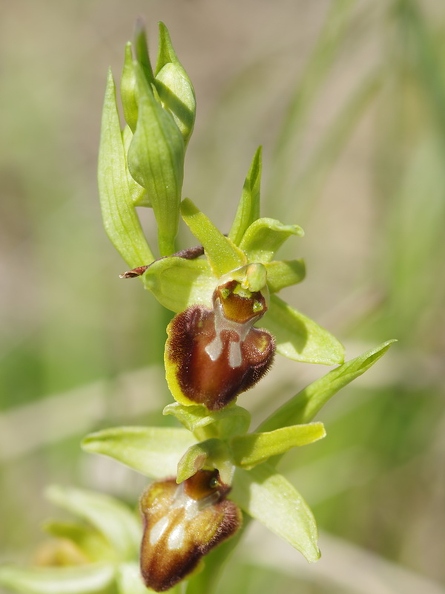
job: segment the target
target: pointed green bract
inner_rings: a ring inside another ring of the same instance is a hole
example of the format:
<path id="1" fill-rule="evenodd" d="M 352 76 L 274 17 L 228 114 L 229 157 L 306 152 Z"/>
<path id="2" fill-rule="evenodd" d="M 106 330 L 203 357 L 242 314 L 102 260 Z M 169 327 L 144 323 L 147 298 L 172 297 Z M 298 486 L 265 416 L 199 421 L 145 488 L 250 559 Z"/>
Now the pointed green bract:
<path id="1" fill-rule="evenodd" d="M 184 429 L 178 428 L 156 427 L 118 427 L 104 430 L 87 436 L 82 442 L 82 448 L 86 451 L 111 457 L 141 473 L 151 478 L 158 479 L 171 475 L 175 475 L 178 462 L 185 450 L 196 442 L 192 434 Z"/>
<path id="2" fill-rule="evenodd" d="M 317 543 L 318 534 L 315 521 L 312 513 L 304 500 L 294 487 L 281 475 L 275 472 L 273 468 L 267 464 L 262 464 L 248 471 L 240 468 L 236 468 L 231 494 L 231 498 L 248 514 L 262 523 L 273 532 L 288 541 L 291 545 L 302 553 L 308 561 L 313 562 L 319 560 L 320 554 Z"/>
<path id="3" fill-rule="evenodd" d="M 187 260 L 183 258 L 173 256 L 160 259 L 153 263 L 147 270 L 142 277 L 145 287 L 152 292 L 158 301 L 166 308 L 177 313 L 183 311 L 191 305 L 197 304 L 210 307 L 212 303 L 212 295 L 216 284 L 216 280 L 206 260 Z"/>
<path id="4" fill-rule="evenodd" d="M 69 567 L 34 568 L 24 569 L 6 566 L 0 567 L 0 584 L 16 592 L 23 594 L 89 594 L 102 593 L 113 582 L 115 570 L 113 564 L 100 563 Z"/>
<path id="5" fill-rule="evenodd" d="M 350 361 L 346 362 L 319 379 L 312 383 L 287 402 L 270 416 L 266 421 L 261 424 L 258 430 L 267 431 L 292 424 L 310 422 L 329 399 L 342 388 L 364 373 L 381 358 L 395 341 L 390 340 Z"/>
<path id="6" fill-rule="evenodd" d="M 136 555 L 139 548 L 140 534 L 140 525 L 135 515 L 124 504 L 109 496 L 84 490 L 52 486 L 46 492 L 47 498 L 54 503 L 89 522 L 93 526 L 105 537 L 115 550 L 121 559 L 131 559 Z"/>
<path id="7" fill-rule="evenodd" d="M 291 307 L 277 296 L 272 294 L 269 309 L 266 316 L 261 320 L 261 325 L 272 332 L 276 340 L 276 348 L 278 353 L 291 359 L 303 362 L 332 365 L 342 363 L 344 359 L 344 349 L 340 342 L 331 334 L 312 320 Z"/>
<path id="8" fill-rule="evenodd" d="M 235 245 L 239 246 L 247 229 L 253 222 L 259 218 L 260 214 L 260 192 L 262 165 L 262 148 L 258 147 L 253 159 L 247 176 L 244 183 L 242 194 L 237 210 L 235 218 L 228 236 Z"/>
<path id="9" fill-rule="evenodd" d="M 202 212 L 195 206 L 191 200 L 186 199 L 182 202 L 181 209 L 183 218 L 193 234 L 199 241 L 204 248 L 211 268 L 217 278 L 248 263 L 243 252 L 228 238 L 224 236 Z"/>
<path id="10" fill-rule="evenodd" d="M 267 284 L 271 293 L 278 292 L 284 288 L 294 285 L 304 280 L 306 272 L 304 260 L 279 261 L 273 261 L 264 264 L 267 272 Z"/>
<path id="11" fill-rule="evenodd" d="M 233 459 L 236 465 L 246 467 L 252 467 L 269 459 L 270 457 L 283 454 L 293 448 L 306 445 L 325 437 L 326 434 L 323 423 L 311 423 L 280 428 L 270 432 L 264 433 L 252 433 L 234 437 L 230 443 L 232 450 Z"/>
<path id="12" fill-rule="evenodd" d="M 110 71 L 108 78 L 103 111 L 98 166 L 98 181 L 102 215 L 105 229 L 114 246 L 131 268 L 144 264 L 150 263 L 154 258 L 145 238 L 134 207 L 127 179 L 127 167 L 116 101 L 115 85 Z"/>
<path id="13" fill-rule="evenodd" d="M 183 182 L 184 142 L 181 134 L 170 113 L 164 110 L 154 95 L 153 89 L 146 79 L 140 65 L 137 62 L 134 66 L 137 84 L 138 100 L 138 120 L 135 132 L 128 153 L 128 166 L 132 176 L 140 186 L 146 189 L 150 203 L 153 209 L 158 229 L 158 242 L 161 255 L 169 255 L 175 252 L 175 241 L 179 220 L 179 207 Z"/>
<path id="14" fill-rule="evenodd" d="M 302 236 L 305 232 L 297 225 L 284 225 L 275 219 L 267 218 L 262 218 L 253 222 L 246 231 L 240 244 L 240 248 L 247 254 L 249 261 L 265 263 L 271 261 L 277 251 L 288 237 L 292 235 Z"/>

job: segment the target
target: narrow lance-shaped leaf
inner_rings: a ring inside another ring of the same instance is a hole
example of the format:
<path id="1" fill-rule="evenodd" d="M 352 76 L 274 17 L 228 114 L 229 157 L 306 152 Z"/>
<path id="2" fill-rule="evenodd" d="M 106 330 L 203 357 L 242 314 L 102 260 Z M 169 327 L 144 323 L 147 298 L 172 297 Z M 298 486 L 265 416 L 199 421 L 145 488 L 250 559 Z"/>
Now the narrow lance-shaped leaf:
<path id="1" fill-rule="evenodd" d="M 181 209 L 183 218 L 193 234 L 197 238 L 204 248 L 210 265 L 215 276 L 219 278 L 225 274 L 242 266 L 247 263 L 244 253 L 228 238 L 224 236 L 202 212 L 195 206 L 191 200 L 186 199 L 182 202 Z"/>
<path id="2" fill-rule="evenodd" d="M 261 325 L 270 330 L 276 340 L 276 351 L 282 355 L 297 361 L 330 365 L 342 363 L 344 359 L 344 349 L 340 342 L 331 334 L 312 320 L 291 307 L 276 295 L 272 295 L 268 312 L 261 321 Z"/>
<path id="3" fill-rule="evenodd" d="M 269 459 L 270 457 L 283 454 L 293 448 L 306 445 L 323 438 L 326 434 L 323 423 L 311 423 L 279 428 L 270 432 L 258 432 L 234 437 L 230 442 L 231 446 L 233 459 L 236 465 L 246 467 L 252 467 Z"/>
<path id="4" fill-rule="evenodd" d="M 247 513 L 262 523 L 273 532 L 287 541 L 304 555 L 308 561 L 315 562 L 320 556 L 317 541 L 318 536 L 315 520 L 311 511 L 302 497 L 290 483 L 266 463 L 249 470 L 236 468 L 231 494 L 231 498 Z"/>
<path id="5" fill-rule="evenodd" d="M 46 493 L 49 500 L 87 521 L 101 533 L 115 549 L 120 557 L 124 559 L 132 559 L 139 549 L 140 531 L 140 526 L 134 514 L 121 502 L 107 495 L 78 489 L 66 488 L 58 486 L 51 486 Z"/>
<path id="6" fill-rule="evenodd" d="M 361 375 L 376 363 L 386 352 L 395 340 L 390 340 L 354 359 L 343 364 L 309 385 L 282 406 L 260 425 L 258 431 L 269 431 L 276 428 L 298 423 L 306 423 L 311 421 L 317 413 L 335 393 Z"/>
<path id="7" fill-rule="evenodd" d="M 157 479 L 176 474 L 176 468 L 179 460 L 187 448 L 194 444 L 196 440 L 190 432 L 181 428 L 153 427 L 117 427 L 90 434 L 82 442 L 82 447 L 85 451 L 104 455 L 112 458 L 149 477 Z"/>
<path id="8" fill-rule="evenodd" d="M 260 217 L 260 192 L 262 165 L 262 148 L 259 147 L 254 156 L 248 173 L 244 183 L 242 194 L 232 226 L 228 236 L 234 244 L 238 246 L 242 240 L 245 232 L 252 223 Z"/>
<path id="9" fill-rule="evenodd" d="M 105 229 L 114 246 L 131 268 L 152 262 L 154 258 L 145 238 L 133 204 L 130 190 L 128 185 L 126 160 L 116 102 L 115 85 L 110 71 L 108 78 L 103 111 L 98 166 L 98 181 L 102 215 Z"/>
<path id="10" fill-rule="evenodd" d="M 6 566 L 0 567 L 0 584 L 15 592 L 23 594 L 87 594 L 102 593 L 112 582 L 114 578 L 114 566 L 110 564 L 91 564 L 72 567 L 33 568 L 25 569 Z"/>

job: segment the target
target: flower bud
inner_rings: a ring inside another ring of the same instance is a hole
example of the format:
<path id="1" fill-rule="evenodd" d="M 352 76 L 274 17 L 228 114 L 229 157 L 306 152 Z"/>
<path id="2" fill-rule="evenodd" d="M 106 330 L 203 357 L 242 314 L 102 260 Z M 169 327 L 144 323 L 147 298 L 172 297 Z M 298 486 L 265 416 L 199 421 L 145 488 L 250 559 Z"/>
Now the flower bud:
<path id="1" fill-rule="evenodd" d="M 142 494 L 140 507 L 144 522 L 144 529 L 141 547 L 141 571 L 146 586 L 158 592 L 166 591 L 183 579 L 195 569 L 202 557 L 221 542 L 234 534 L 242 523 L 242 513 L 234 502 L 225 499 L 230 488 L 221 482 L 217 470 L 202 470 L 178 485 L 174 478 L 154 483 Z"/>
<path id="2" fill-rule="evenodd" d="M 210 410 L 217 410 L 225 406 L 239 394 L 255 385 L 268 370 L 273 360 L 275 345 L 272 335 L 265 330 L 254 328 L 253 324 L 261 318 L 267 310 L 266 299 L 260 290 L 252 292 L 236 280 L 230 280 L 218 286 L 213 295 L 213 310 L 199 305 L 192 306 L 175 316 L 167 329 L 168 336 L 165 352 L 166 373 L 169 387 L 175 399 L 183 404 L 203 404 Z"/>

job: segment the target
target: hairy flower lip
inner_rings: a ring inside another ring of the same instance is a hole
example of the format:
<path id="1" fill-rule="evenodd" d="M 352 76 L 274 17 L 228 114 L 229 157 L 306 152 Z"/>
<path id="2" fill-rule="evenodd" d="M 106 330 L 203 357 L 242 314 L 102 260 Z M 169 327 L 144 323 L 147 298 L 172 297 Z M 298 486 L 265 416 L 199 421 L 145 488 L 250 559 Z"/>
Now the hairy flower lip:
<path id="1" fill-rule="evenodd" d="M 240 527 L 242 520 L 241 512 L 235 503 L 226 499 L 230 486 L 222 484 L 217 470 L 201 470 L 178 485 L 174 478 L 153 483 L 142 495 L 140 505 L 144 525 L 141 546 L 141 572 L 146 586 L 158 592 L 166 591 L 186 577 L 195 569 L 202 557 L 221 542 L 234 534 Z"/>

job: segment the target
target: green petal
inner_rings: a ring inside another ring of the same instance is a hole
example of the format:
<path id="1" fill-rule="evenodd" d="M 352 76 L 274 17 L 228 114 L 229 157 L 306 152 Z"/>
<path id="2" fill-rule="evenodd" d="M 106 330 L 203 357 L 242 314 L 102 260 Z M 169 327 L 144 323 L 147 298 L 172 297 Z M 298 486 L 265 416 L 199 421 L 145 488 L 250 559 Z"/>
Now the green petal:
<path id="1" fill-rule="evenodd" d="M 0 567 L 0 584 L 22 594 L 83 594 L 103 592 L 110 585 L 114 578 L 114 567 L 110 564 L 92 564 L 73 567 L 31 568 L 23 569 L 8 566 Z"/>
<path id="2" fill-rule="evenodd" d="M 342 363 L 344 359 L 344 348 L 338 340 L 326 330 L 307 317 L 292 308 L 276 295 L 272 295 L 267 315 L 262 319 L 261 324 L 273 334 L 276 340 L 277 353 L 297 361 L 330 365 Z"/>
<path id="3" fill-rule="evenodd" d="M 241 199 L 239 203 L 235 218 L 228 236 L 233 243 L 238 246 L 242 240 L 245 232 L 252 223 L 260 217 L 260 191 L 262 164 L 262 150 L 260 146 L 256 152 L 253 159 L 247 176 L 244 183 Z"/>
<path id="4" fill-rule="evenodd" d="M 258 262 L 263 263 L 270 262 L 273 258 L 275 253 L 288 237 L 292 235 L 304 236 L 304 231 L 297 225 L 284 225 L 275 219 L 267 218 L 262 218 L 254 221 L 246 231 L 240 244 L 240 248 L 246 253 L 250 262 Z"/>
<path id="5" fill-rule="evenodd" d="M 193 234 L 199 241 L 204 248 L 211 268 L 216 277 L 219 277 L 248 263 L 243 252 L 228 238 L 224 236 L 202 212 L 195 206 L 191 200 L 186 199 L 182 201 L 181 209 L 183 218 Z"/>
<path id="6" fill-rule="evenodd" d="M 152 292 L 158 301 L 166 308 L 177 313 L 183 311 L 192 304 L 197 304 L 212 307 L 212 295 L 216 284 L 216 280 L 206 260 L 188 260 L 178 257 L 168 257 L 157 260 L 147 270 L 142 277 L 145 287 Z"/>
<path id="7" fill-rule="evenodd" d="M 299 423 L 306 423 L 312 420 L 317 413 L 335 393 L 361 375 L 376 363 L 386 352 L 395 340 L 390 340 L 354 359 L 343 364 L 309 385 L 276 411 L 264 422 L 259 426 L 258 431 L 269 431 L 282 426 Z"/>
<path id="8" fill-rule="evenodd" d="M 323 423 L 311 423 L 309 424 L 296 425 L 280 428 L 274 431 L 262 433 L 251 433 L 247 435 L 237 436 L 231 440 L 232 456 L 236 465 L 246 467 L 252 467 L 267 460 L 270 457 L 283 454 L 292 448 L 309 444 L 324 437 L 326 435 Z"/>
<path id="9" fill-rule="evenodd" d="M 267 283 L 271 293 L 279 292 L 281 290 L 286 287 L 294 285 L 302 281 L 305 277 L 306 272 L 305 268 L 305 264 L 303 260 L 299 259 L 300 260 L 282 261 L 275 261 L 269 262 L 264 265 L 267 272 Z"/>
<path id="10" fill-rule="evenodd" d="M 247 513 L 262 523 L 273 532 L 288 541 L 291 545 L 302 553 L 308 561 L 313 562 L 319 559 L 320 555 L 317 543 L 317 527 L 311 511 L 302 497 L 286 479 L 266 463 L 249 470 L 238 468 L 236 470 L 230 498 L 234 501 Z"/>
<path id="11" fill-rule="evenodd" d="M 49 500 L 54 503 L 87 521 L 99 531 L 115 549 L 120 559 L 131 559 L 136 555 L 140 545 L 141 529 L 136 516 L 124 505 L 119 501 L 107 495 L 76 489 L 53 486 L 48 488 L 46 493 Z"/>
<path id="12" fill-rule="evenodd" d="M 82 442 L 82 448 L 88 452 L 101 454 L 114 458 L 146 476 L 157 479 L 176 474 L 176 468 L 179 460 L 186 449 L 196 442 L 193 436 L 189 431 L 179 428 L 145 427 L 118 427 L 104 430 L 87 436 Z"/>
<path id="13" fill-rule="evenodd" d="M 227 445 L 220 439 L 213 438 L 193 445 L 185 453 L 178 464 L 177 477 L 177 482 L 180 483 L 194 475 L 199 470 L 205 468 L 209 469 L 214 468 L 218 468 L 222 482 L 230 485 L 233 477 L 233 465 L 230 461 L 229 451 Z"/>
<path id="14" fill-rule="evenodd" d="M 145 238 L 133 204 L 132 198 L 127 178 L 127 167 L 116 101 L 114 81 L 110 71 L 108 78 L 102 117 L 101 134 L 98 165 L 98 181 L 104 227 L 110 239 L 117 250 L 131 268 L 152 262 L 154 258 Z"/>

